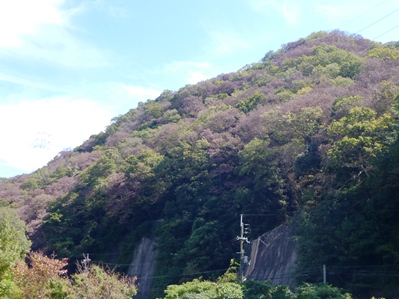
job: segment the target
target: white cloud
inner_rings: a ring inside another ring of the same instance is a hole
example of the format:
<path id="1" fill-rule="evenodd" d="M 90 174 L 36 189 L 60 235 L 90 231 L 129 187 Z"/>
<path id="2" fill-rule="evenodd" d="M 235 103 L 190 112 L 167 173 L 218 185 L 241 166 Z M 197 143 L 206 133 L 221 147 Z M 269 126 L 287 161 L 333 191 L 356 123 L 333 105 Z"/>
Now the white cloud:
<path id="1" fill-rule="evenodd" d="M 284 3 L 281 8 L 282 14 L 286 20 L 290 25 L 295 25 L 299 23 L 300 11 L 300 5 L 299 7 L 296 3 L 292 3 L 288 4 Z"/>
<path id="2" fill-rule="evenodd" d="M 274 13 L 276 11 L 283 16 L 286 22 L 291 25 L 297 25 L 300 20 L 301 12 L 300 5 L 295 1 L 259 0 L 251 0 L 250 3 L 252 9 L 256 12 L 269 15 Z"/>
<path id="3" fill-rule="evenodd" d="M 211 67 L 210 63 L 206 62 L 183 61 L 174 61 L 169 63 L 164 66 L 163 70 L 167 72 L 177 73 L 194 69 L 207 69 Z"/>
<path id="4" fill-rule="evenodd" d="M 177 77 L 183 77 L 185 82 L 190 84 L 194 84 L 212 77 L 216 75 L 214 73 L 213 66 L 208 62 L 181 61 L 174 61 L 167 64 L 163 67 L 162 72 L 168 74 L 172 74 Z"/>
<path id="5" fill-rule="evenodd" d="M 46 24 L 64 24 L 66 20 L 58 8 L 64 1 L 60 0 L 42 0 L 38 1 L 22 0 L 4 1 L 0 1 L 0 47 L 17 47 L 23 45 L 22 36 L 31 35 L 37 32 L 40 26 Z"/>
<path id="6" fill-rule="evenodd" d="M 123 95 L 129 99 L 133 99 L 139 101 L 144 101 L 150 99 L 154 99 L 159 96 L 161 92 L 157 90 L 150 88 L 146 88 L 139 86 L 128 85 L 123 83 L 120 83 L 116 85 L 119 87 L 119 91 L 118 96 Z"/>
<path id="7" fill-rule="evenodd" d="M 48 26 L 41 31 L 39 36 L 35 37 L 35 39 L 26 39 L 26 45 L 22 52 L 16 52 L 21 55 L 28 55 L 35 60 L 50 63 L 54 65 L 58 65 L 69 68 L 94 68 L 110 66 L 109 60 L 103 50 L 98 49 L 83 41 L 75 38 L 65 28 L 54 26 Z"/>
<path id="8" fill-rule="evenodd" d="M 53 67 L 57 66 L 69 68 L 69 69 L 94 68 L 110 66 L 110 60 L 104 50 L 98 49 L 87 43 L 74 37 L 67 27 L 52 25 L 42 26 L 33 36 L 25 36 L 19 41 L 24 43 L 15 48 L 0 48 L 0 55 L 4 57 L 9 57 L 21 61 L 28 61 L 31 63 L 43 63 Z"/>
<path id="9" fill-rule="evenodd" d="M 371 2 L 360 1 L 356 0 L 351 2 L 347 1 L 329 1 L 323 4 L 316 4 L 314 8 L 316 13 L 328 18 L 326 20 L 330 23 L 337 23 L 341 26 L 344 19 L 350 20 L 346 23 L 351 23 L 357 20 L 365 22 L 365 17 L 367 21 L 369 17 L 366 13 L 374 14 L 373 7 L 375 8 L 375 3 Z"/>
<path id="10" fill-rule="evenodd" d="M 222 31 L 218 32 L 214 31 L 209 33 L 210 37 L 212 40 L 212 51 L 219 55 L 223 55 L 230 54 L 237 51 L 244 49 L 252 49 L 253 45 L 248 38 L 232 31 Z"/>
<path id="11" fill-rule="evenodd" d="M 208 76 L 201 71 L 192 71 L 190 72 L 189 73 L 189 77 L 188 75 L 187 82 L 190 84 L 195 84 L 201 81 L 203 81 L 210 78 L 210 76 Z"/>
<path id="12" fill-rule="evenodd" d="M 110 65 L 106 55 L 103 50 L 98 49 L 78 38 L 73 33 L 77 31 L 82 32 L 82 30 L 72 25 L 72 19 L 76 14 L 84 12 L 87 8 L 83 5 L 66 8 L 66 0 L 41 0 L 37 1 L 25 0 L 16 0 L 10 1 L 0 0 L 0 55 L 4 57 L 9 57 L 23 61 L 28 61 L 43 62 L 70 68 L 84 68 L 101 67 Z"/>
<path id="13" fill-rule="evenodd" d="M 345 9 L 341 9 L 343 8 L 341 6 L 325 5 L 317 5 L 316 8 L 316 12 L 329 17 L 341 17 L 347 15 L 348 13 L 352 13 Z"/>
<path id="14" fill-rule="evenodd" d="M 111 2 L 103 0 L 95 0 L 88 3 L 84 3 L 88 6 L 91 6 L 96 9 L 102 12 L 104 12 L 110 15 L 111 17 L 116 18 L 126 18 L 128 15 L 127 11 L 121 6 Z"/>
<path id="15" fill-rule="evenodd" d="M 31 101 L 26 101 L 10 104 L 0 104 L 0 134 L 3 140 L 6 144 L 0 148 L 0 160 L 9 167 L 21 169 L 21 172 L 30 172 L 45 165 L 63 149 L 76 147 L 93 134 L 96 134 L 105 129 L 110 123 L 112 116 L 112 111 L 89 100 L 73 100 L 61 97 Z"/>
<path id="16" fill-rule="evenodd" d="M 337 1 L 329 0 L 322 4 L 317 3 L 315 6 L 315 13 L 321 16 L 332 29 L 339 28 L 342 30 L 353 33 L 359 33 L 366 38 L 373 39 L 383 42 L 397 39 L 397 29 L 395 33 L 395 15 L 387 15 L 393 11 L 392 8 L 394 4 L 399 4 L 399 0 L 393 1 L 384 1 L 380 3 L 371 1 L 358 0 L 348 1 Z M 390 28 L 393 31 L 389 32 Z M 381 22 L 377 21 L 381 19 Z"/>
<path id="17" fill-rule="evenodd" d="M 56 91 L 60 89 L 55 86 L 50 84 L 39 79 L 31 78 L 25 78 L 24 79 L 23 74 L 17 75 L 8 74 L 1 71 L 0 72 L 0 81 L 13 84 L 20 85 L 20 89 L 22 89 L 26 87 L 39 89 Z"/>
<path id="18" fill-rule="evenodd" d="M 251 0 L 250 3 L 251 6 L 254 11 L 258 12 L 262 12 L 269 11 L 270 6 L 271 7 L 276 8 L 276 4 L 277 5 L 275 0 Z"/>
<path id="19" fill-rule="evenodd" d="M 108 102 L 111 103 L 113 111 L 117 114 L 126 113 L 130 109 L 136 108 L 139 102 L 145 102 L 149 99 L 156 99 L 161 93 L 163 91 L 155 88 L 148 88 L 141 86 L 130 85 L 125 83 L 117 82 L 119 83 L 110 83 L 105 87 L 104 91 L 104 95 Z"/>

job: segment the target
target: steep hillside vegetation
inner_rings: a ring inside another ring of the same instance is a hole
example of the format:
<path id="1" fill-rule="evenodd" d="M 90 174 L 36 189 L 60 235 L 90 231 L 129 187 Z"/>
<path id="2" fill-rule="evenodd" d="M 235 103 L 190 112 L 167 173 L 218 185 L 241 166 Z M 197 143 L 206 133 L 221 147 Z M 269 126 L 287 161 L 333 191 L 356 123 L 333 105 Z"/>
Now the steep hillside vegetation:
<path id="1" fill-rule="evenodd" d="M 0 181 L 2 205 L 14 206 L 29 226 L 34 247 L 54 251 L 61 257 L 80 258 L 83 252 L 89 252 L 93 260 L 111 262 L 123 271 L 141 237 L 157 238 L 159 254 L 153 289 L 161 291 L 169 284 L 190 280 L 196 277 L 215 278 L 223 274 L 239 248 L 235 238 L 239 233 L 239 214 L 245 214 L 245 222 L 251 225 L 251 237 L 255 238 L 283 223 L 289 223 L 297 214 L 300 268 L 297 274 L 297 280 L 314 282 L 322 280 L 321 267 L 326 263 L 329 273 L 328 282 L 359 295 L 388 295 L 397 292 L 396 277 L 399 273 L 399 218 L 395 216 L 399 208 L 398 110 L 399 101 L 399 43 L 383 44 L 335 31 L 330 33 L 318 32 L 297 41 L 284 45 L 277 52 L 268 52 L 260 62 L 246 66 L 238 72 L 227 74 L 173 91 L 164 91 L 161 95 L 114 119 L 105 131 L 91 137 L 74 151 L 61 153 L 45 167 L 31 174 Z"/>

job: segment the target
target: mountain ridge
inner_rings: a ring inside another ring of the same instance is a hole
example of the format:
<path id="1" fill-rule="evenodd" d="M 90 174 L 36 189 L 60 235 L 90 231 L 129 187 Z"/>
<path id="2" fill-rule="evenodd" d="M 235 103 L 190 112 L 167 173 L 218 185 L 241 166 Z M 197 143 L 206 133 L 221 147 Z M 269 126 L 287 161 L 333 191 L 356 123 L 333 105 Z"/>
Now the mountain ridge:
<path id="1" fill-rule="evenodd" d="M 0 182 L 0 197 L 2 204 L 14 206 L 29 226 L 34 249 L 41 249 L 77 260 L 86 251 L 100 256 L 118 244 L 120 254 L 118 264 L 129 264 L 131 253 L 143 237 L 156 237 L 159 252 L 155 274 L 157 289 L 195 277 L 193 273 L 205 273 L 205 278 L 216 278 L 218 270 L 226 268 L 237 250 L 237 243 L 232 241 L 239 232 L 238 219 L 240 214 L 253 214 L 248 219 L 253 236 L 259 236 L 283 223 L 290 223 L 294 215 L 301 214 L 298 231 L 301 281 L 318 281 L 319 277 L 312 269 L 323 263 L 334 264 L 337 275 L 331 282 L 361 295 L 376 291 L 389 294 L 396 291 L 392 281 L 377 279 L 372 283 L 360 274 L 372 263 L 377 273 L 398 263 L 394 235 L 397 223 L 389 212 L 396 209 L 397 173 L 395 154 L 397 150 L 397 95 L 399 91 L 399 43 L 393 42 L 384 45 L 338 31 L 314 33 L 307 37 L 285 45 L 277 52 L 268 52 L 260 62 L 248 65 L 237 72 L 221 75 L 194 85 L 188 85 L 175 92 L 166 90 L 157 98 L 146 102 L 115 118 L 105 131 L 92 136 L 80 146 L 71 151 L 62 152 L 44 167 L 29 175 L 24 175 Z M 384 191 L 379 194 L 372 191 L 371 186 L 377 186 Z M 368 199 L 363 203 L 356 198 L 359 194 Z M 368 240 L 370 229 L 374 229 L 373 238 Z"/>

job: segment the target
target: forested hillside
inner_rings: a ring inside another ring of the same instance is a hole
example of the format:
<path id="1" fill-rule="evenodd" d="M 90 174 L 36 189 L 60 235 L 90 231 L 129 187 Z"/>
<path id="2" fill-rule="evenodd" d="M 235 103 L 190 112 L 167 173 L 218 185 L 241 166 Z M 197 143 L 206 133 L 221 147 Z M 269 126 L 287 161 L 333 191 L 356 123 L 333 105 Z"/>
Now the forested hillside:
<path id="1" fill-rule="evenodd" d="M 337 31 L 314 33 L 307 37 L 285 45 L 275 52 L 268 52 L 259 62 L 247 65 L 240 70 L 173 91 L 164 91 L 161 95 L 114 119 L 105 131 L 92 136 L 80 146 L 71 151 L 62 152 L 44 167 L 31 174 L 0 180 L 0 205 L 15 208 L 28 225 L 34 248 L 74 260 L 89 252 L 93 261 L 109 263 L 122 271 L 126 270 L 134 249 L 142 237 L 156 238 L 159 252 L 154 282 L 155 294 L 160 295 L 167 285 L 188 281 L 200 276 L 211 279 L 218 277 L 227 270 L 231 258 L 237 258 L 240 214 L 245 214 L 245 222 L 251 226 L 250 238 L 255 238 L 283 223 L 291 223 L 294 218 L 299 247 L 299 269 L 296 275 L 298 282 L 321 282 L 321 265 L 327 264 L 330 283 L 358 296 L 392 296 L 399 293 L 397 278 L 399 274 L 399 183 L 399 42 L 382 44 Z"/>

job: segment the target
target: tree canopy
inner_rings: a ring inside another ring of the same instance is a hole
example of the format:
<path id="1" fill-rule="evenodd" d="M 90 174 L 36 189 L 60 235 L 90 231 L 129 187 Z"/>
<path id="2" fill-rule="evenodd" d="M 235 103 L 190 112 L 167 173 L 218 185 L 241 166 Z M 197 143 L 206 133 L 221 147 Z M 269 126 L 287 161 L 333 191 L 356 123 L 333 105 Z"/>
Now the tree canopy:
<path id="1" fill-rule="evenodd" d="M 299 248 L 298 283 L 320 283 L 319 269 L 324 262 L 331 270 L 330 282 L 358 296 L 380 295 L 389 297 L 397 291 L 394 277 L 399 274 L 399 260 L 396 252 L 399 224 L 394 212 L 398 210 L 398 144 L 399 42 L 383 44 L 338 31 L 314 33 L 268 53 L 259 61 L 248 65 L 236 72 L 229 73 L 172 91 L 166 90 L 162 94 L 115 118 L 105 131 L 91 136 L 81 145 L 73 150 L 62 152 L 44 167 L 30 174 L 0 181 L 0 199 L 2 204 L 12 206 L 27 223 L 33 246 L 69 259 L 72 264 L 85 252 L 95 252 L 97 261 L 119 265 L 119 271 L 126 271 L 133 252 L 143 237 L 156 238 L 159 251 L 153 283 L 159 297 L 168 285 L 180 285 L 169 289 L 171 294 L 181 288 L 197 287 L 202 283 L 212 295 L 217 287 L 207 281 L 215 281 L 239 249 L 236 239 L 239 229 L 239 214 L 255 215 L 247 218 L 252 230 L 249 238 L 255 238 L 283 223 L 295 225 Z M 22 247 L 15 256 L 9 255 L 6 269 L 27 249 Z M 226 286 L 236 297 L 235 286 Z M 202 275 L 202 280 L 191 282 Z M 315 292 L 308 296 L 320 296 Z"/>

